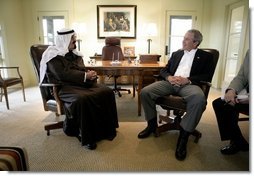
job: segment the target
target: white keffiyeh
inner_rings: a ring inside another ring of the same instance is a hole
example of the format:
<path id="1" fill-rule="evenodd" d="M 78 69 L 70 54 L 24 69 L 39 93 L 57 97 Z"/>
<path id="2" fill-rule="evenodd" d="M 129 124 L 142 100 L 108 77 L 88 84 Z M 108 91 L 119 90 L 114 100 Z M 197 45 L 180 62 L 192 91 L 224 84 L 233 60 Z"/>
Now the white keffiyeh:
<path id="1" fill-rule="evenodd" d="M 62 56 L 66 56 L 64 55 L 69 52 L 68 46 L 69 46 L 71 39 L 72 35 L 76 34 L 75 33 L 75 31 L 71 29 L 66 29 L 66 28 L 58 31 L 58 34 L 56 38 L 56 45 L 52 46 L 50 46 L 44 51 L 40 64 L 40 84 L 41 84 L 45 76 L 47 68 L 47 62 L 48 62 L 52 59 L 58 55 Z M 83 54 L 75 49 L 72 52 L 77 55 L 83 57 Z"/>

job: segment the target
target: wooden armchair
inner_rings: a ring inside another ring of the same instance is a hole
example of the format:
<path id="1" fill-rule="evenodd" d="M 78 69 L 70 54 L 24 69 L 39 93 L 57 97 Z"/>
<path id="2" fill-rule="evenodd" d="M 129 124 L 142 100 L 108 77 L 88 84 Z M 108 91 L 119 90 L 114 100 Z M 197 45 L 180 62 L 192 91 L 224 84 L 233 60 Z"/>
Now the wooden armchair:
<path id="1" fill-rule="evenodd" d="M 160 115 L 159 118 L 159 122 L 163 125 L 159 125 L 156 131 L 156 135 L 159 136 L 161 133 L 172 130 L 180 130 L 180 125 L 181 119 L 184 114 L 186 111 L 186 104 L 183 98 L 179 96 L 170 95 L 170 96 L 159 97 L 156 101 L 156 104 L 160 106 L 164 109 L 167 110 L 167 116 L 164 116 Z M 216 67 L 219 56 L 219 52 L 217 50 L 213 49 L 202 49 L 213 54 L 213 72 L 211 73 L 213 76 Z M 204 93 L 206 97 L 207 99 L 211 85 L 211 83 L 207 82 L 202 82 L 201 81 L 200 86 Z M 193 141 L 197 143 L 202 134 L 197 130 L 195 130 L 192 134 L 195 138 L 196 139 Z M 173 111 L 174 118 L 170 118 L 169 115 L 170 115 L 170 111 Z"/>
<path id="2" fill-rule="evenodd" d="M 20 67 L 0 67 L 0 90 L 1 88 L 0 96 L 0 100 L 2 103 L 2 96 L 4 95 L 5 97 L 7 109 L 10 109 L 9 106 L 8 94 L 7 89 L 8 87 L 13 86 L 19 84 L 21 84 L 23 95 L 24 102 L 25 100 L 26 102 L 25 93 L 23 79 L 20 73 L 19 68 Z M 14 71 L 16 75 L 14 76 L 9 76 L 6 73 L 11 71 Z M 6 74 L 7 76 L 5 76 Z"/>
<path id="3" fill-rule="evenodd" d="M 63 115 L 64 113 L 63 105 L 58 96 L 58 91 L 61 85 L 55 84 L 54 84 L 47 82 L 47 79 L 44 79 L 43 83 L 39 86 L 43 103 L 44 110 L 46 111 L 50 111 L 55 112 L 56 116 Z M 34 68 L 36 76 L 37 76 L 38 83 L 40 82 L 39 78 L 40 68 L 40 63 L 42 56 L 43 52 L 47 49 L 48 45 L 32 45 L 30 49 L 30 54 Z M 56 129 L 63 128 L 63 121 L 59 121 L 54 123 L 45 125 L 45 130 L 47 131 L 47 135 L 50 135 L 50 130 Z"/>

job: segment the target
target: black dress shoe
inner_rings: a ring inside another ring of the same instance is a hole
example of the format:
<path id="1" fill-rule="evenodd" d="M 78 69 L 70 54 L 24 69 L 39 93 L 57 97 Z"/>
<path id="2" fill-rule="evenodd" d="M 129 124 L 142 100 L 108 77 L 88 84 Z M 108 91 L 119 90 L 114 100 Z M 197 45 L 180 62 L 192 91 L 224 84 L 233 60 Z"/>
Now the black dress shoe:
<path id="1" fill-rule="evenodd" d="M 79 141 L 80 143 L 82 139 L 81 140 L 81 135 L 76 135 L 76 137 Z"/>
<path id="2" fill-rule="evenodd" d="M 150 136 L 151 133 L 155 133 L 155 130 L 151 129 L 148 125 L 145 129 L 138 134 L 138 138 L 142 139 L 143 138 L 148 138 L 146 137 Z"/>
<path id="3" fill-rule="evenodd" d="M 181 129 L 179 137 L 177 142 L 177 146 L 175 154 L 176 159 L 180 160 L 181 161 L 185 159 L 187 154 L 187 146 L 188 138 L 190 134 L 190 133 L 182 129 Z"/>
<path id="4" fill-rule="evenodd" d="M 97 148 L 97 144 L 95 143 L 89 143 L 85 145 L 86 148 L 92 150 L 96 149 Z"/>
<path id="5" fill-rule="evenodd" d="M 183 139 L 180 139 L 180 142 L 178 142 L 179 144 L 177 146 L 175 154 L 176 159 L 177 159 L 181 161 L 185 159 L 186 158 L 187 150 L 187 140 Z"/>
<path id="6" fill-rule="evenodd" d="M 249 149 L 249 148 L 248 144 L 242 145 L 237 145 L 237 143 L 234 142 L 230 143 L 230 144 L 226 146 L 221 149 L 221 153 L 225 155 L 232 155 L 238 153 L 240 151 L 248 151 Z"/>
<path id="7" fill-rule="evenodd" d="M 151 119 L 148 121 L 148 126 L 142 131 L 138 134 L 138 138 L 148 138 L 146 137 L 150 136 L 151 133 L 154 133 L 154 135 L 158 126 L 157 123 L 157 119 L 156 117 Z"/>

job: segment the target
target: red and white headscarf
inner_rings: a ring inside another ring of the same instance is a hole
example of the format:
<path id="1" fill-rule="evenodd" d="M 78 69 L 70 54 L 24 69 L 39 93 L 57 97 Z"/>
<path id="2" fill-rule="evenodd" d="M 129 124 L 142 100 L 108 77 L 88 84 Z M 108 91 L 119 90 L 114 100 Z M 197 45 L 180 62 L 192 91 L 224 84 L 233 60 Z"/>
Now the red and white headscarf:
<path id="1" fill-rule="evenodd" d="M 48 62 L 52 59 L 58 55 L 62 56 L 66 56 L 64 55 L 69 52 L 68 46 L 69 46 L 72 37 L 75 33 L 75 30 L 65 28 L 58 31 L 57 30 L 58 35 L 56 37 L 56 45 L 50 46 L 44 51 L 40 64 L 40 84 L 41 84 L 45 76 L 47 68 L 47 62 Z M 77 55 L 83 57 L 83 54 L 75 49 L 72 52 Z"/>

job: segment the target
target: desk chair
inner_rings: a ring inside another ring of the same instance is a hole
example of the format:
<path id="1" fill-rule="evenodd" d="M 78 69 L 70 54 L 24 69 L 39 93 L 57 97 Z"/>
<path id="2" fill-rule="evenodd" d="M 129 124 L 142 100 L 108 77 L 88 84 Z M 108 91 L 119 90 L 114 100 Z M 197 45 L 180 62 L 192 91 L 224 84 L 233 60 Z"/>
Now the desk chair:
<path id="1" fill-rule="evenodd" d="M 156 136 L 159 136 L 161 133 L 172 130 L 180 130 L 180 125 L 181 119 L 184 114 L 186 111 L 186 104 L 183 98 L 179 96 L 170 95 L 168 96 L 160 97 L 156 100 L 156 104 L 160 106 L 164 109 L 167 110 L 167 116 L 164 116 L 160 115 L 159 118 L 159 122 L 163 125 L 159 125 L 156 131 Z M 219 52 L 217 50 L 213 49 L 202 49 L 212 54 L 213 56 L 213 70 L 211 79 L 213 75 L 216 67 L 219 56 Z M 204 93 L 206 97 L 207 99 L 211 85 L 211 83 L 207 82 L 201 82 L 200 86 Z M 197 143 L 199 139 L 203 135 L 197 130 L 195 130 L 192 134 L 195 138 L 194 142 Z M 173 119 L 168 117 L 169 115 L 172 110 L 175 117 Z"/>
<path id="2" fill-rule="evenodd" d="M 116 60 L 122 61 L 124 60 L 124 56 L 122 50 L 120 46 L 120 38 L 112 37 L 106 37 L 105 42 L 106 45 L 103 47 L 102 52 L 102 60 L 111 60 L 109 61 Z M 120 97 L 122 96 L 120 92 L 121 91 L 127 91 L 130 95 L 131 91 L 128 89 L 122 89 L 122 88 L 117 86 L 117 78 L 121 76 L 119 75 L 111 75 L 110 77 L 114 76 L 114 86 L 113 91 L 118 94 L 119 98 Z"/>
<path id="3" fill-rule="evenodd" d="M 8 110 L 10 109 L 9 106 L 8 93 L 7 88 L 11 86 L 13 86 L 19 84 L 21 85 L 22 89 L 24 102 L 26 101 L 25 94 L 23 78 L 22 77 L 19 70 L 19 67 L 0 67 L 0 90 L 1 88 L 0 96 L 0 100 L 2 103 L 2 98 L 3 94 L 5 96 L 6 104 Z M 6 71 L 10 71 L 12 70 L 16 72 L 16 76 L 4 76 L 4 74 Z"/>
<path id="4" fill-rule="evenodd" d="M 43 83 L 39 86 L 43 103 L 44 110 L 54 112 L 56 116 L 63 115 L 64 113 L 63 105 L 58 96 L 58 92 L 59 88 L 62 85 L 52 84 L 48 82 L 47 83 L 47 79 L 44 79 Z M 40 63 L 42 56 L 43 52 L 47 49 L 48 45 L 32 45 L 30 48 L 30 54 L 34 68 L 38 83 L 40 82 L 40 76 L 39 78 L 40 68 Z M 47 135 L 50 135 L 50 130 L 63 128 L 63 121 L 61 121 L 54 123 L 45 125 L 44 128 L 47 132 Z"/>

